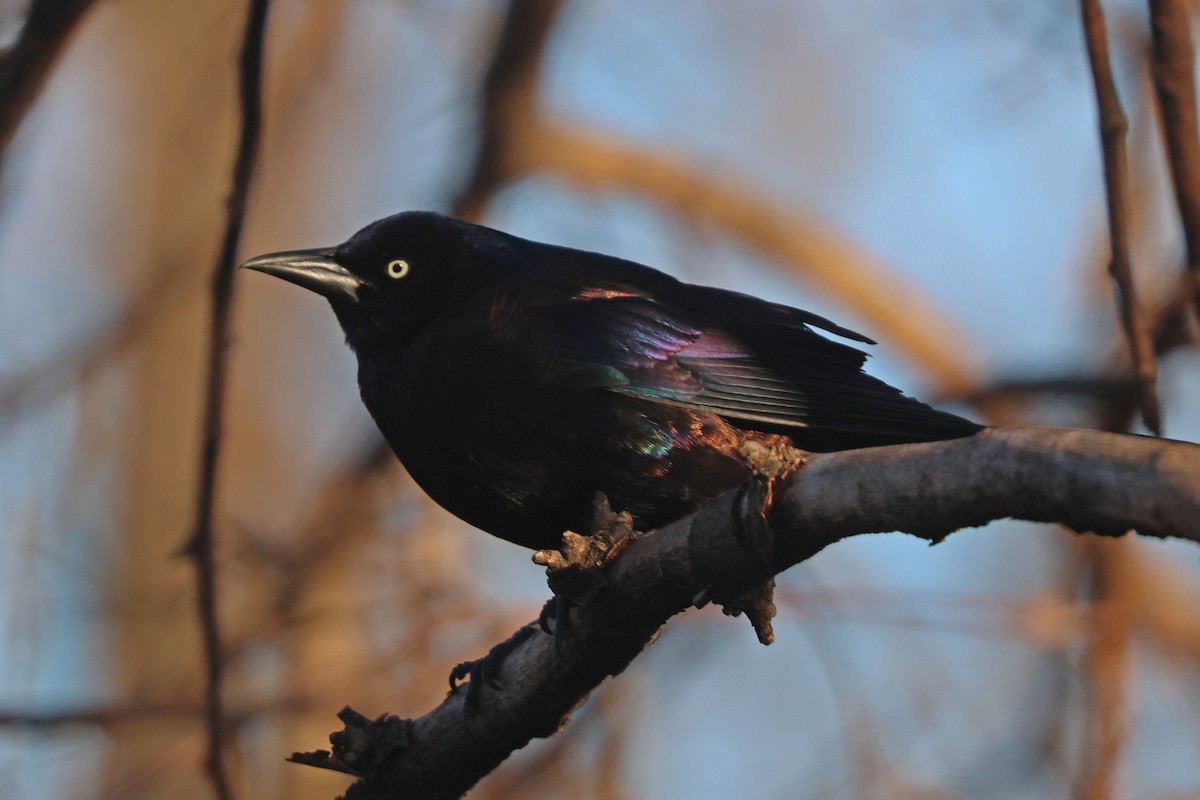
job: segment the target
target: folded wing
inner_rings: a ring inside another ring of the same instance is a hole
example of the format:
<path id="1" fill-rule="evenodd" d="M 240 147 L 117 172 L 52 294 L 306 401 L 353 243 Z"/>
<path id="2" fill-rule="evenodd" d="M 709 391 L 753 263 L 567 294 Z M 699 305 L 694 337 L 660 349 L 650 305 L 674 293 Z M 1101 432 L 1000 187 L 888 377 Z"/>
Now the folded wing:
<path id="1" fill-rule="evenodd" d="M 676 284 L 667 301 L 614 287 L 594 287 L 572 296 L 569 301 L 543 306 L 534 313 L 562 359 L 596 387 L 661 402 L 710 411 L 743 428 L 789 434 L 803 447 L 821 450 L 957 437 L 975 432 L 980 426 L 953 415 L 935 410 L 861 371 L 867 354 L 854 347 L 833 341 L 813 331 L 811 325 L 866 343 L 871 340 L 812 314 L 724 290 Z"/>

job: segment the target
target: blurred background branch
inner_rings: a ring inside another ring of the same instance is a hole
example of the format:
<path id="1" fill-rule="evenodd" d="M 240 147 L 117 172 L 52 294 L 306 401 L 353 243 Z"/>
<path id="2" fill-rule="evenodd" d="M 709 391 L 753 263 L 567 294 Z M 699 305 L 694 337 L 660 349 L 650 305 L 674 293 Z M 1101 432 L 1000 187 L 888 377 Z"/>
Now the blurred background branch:
<path id="1" fill-rule="evenodd" d="M 1081 0 L 1082 21 L 1098 106 L 1099 129 L 1102 145 L 1110 245 L 1109 271 L 1117 288 L 1119 309 L 1140 390 L 1140 409 L 1144 423 L 1155 434 L 1162 433 L 1157 393 L 1157 366 L 1134 281 L 1129 236 L 1128 160 L 1126 152 L 1127 120 L 1118 95 L 1109 53 L 1108 30 L 1099 0 Z"/>
<path id="2" fill-rule="evenodd" d="M 1157 92 L 1172 183 L 1186 242 L 1186 279 L 1190 281 L 1193 309 L 1200 316 L 1200 125 L 1197 120 L 1196 67 L 1192 13 L 1186 0 L 1150 0 L 1154 81 Z"/>
<path id="3" fill-rule="evenodd" d="M 234 291 L 234 280 L 249 191 L 256 164 L 262 121 L 262 75 L 269 0 L 251 0 L 238 62 L 240 128 L 225 208 L 226 220 L 220 248 L 212 274 L 211 309 L 198 482 L 194 528 L 183 549 L 195 564 L 197 612 L 200 622 L 205 682 L 206 768 L 217 800 L 232 800 L 234 794 L 225 761 L 226 720 L 223 713 L 225 656 L 220 632 L 216 540 L 213 521 L 217 499 L 216 486 L 222 446 L 223 424 L 228 369 L 227 360 Z"/>
<path id="4" fill-rule="evenodd" d="M 18 125 L 40 92 L 59 55 L 80 20 L 93 4 L 94 0 L 31 0 L 25 12 L 25 19 L 18 37 L 0 56 L 0 152 L 7 150 Z"/>
<path id="5" fill-rule="evenodd" d="M 628 256 L 697 282 L 719 284 L 812 309 L 879 339 L 871 370 L 914 393 L 966 399 L 987 419 L 1136 430 L 1140 391 L 1095 253 L 1108 249 L 1093 90 L 1075 2 L 892 0 L 852 3 L 439 3 L 401 0 L 367 4 L 275 2 L 265 64 L 263 146 L 240 255 L 338 242 L 370 220 L 405 208 L 448 208 L 525 236 Z M 37 2 L 0 6 L 6 151 L 0 224 L 0 618 L 0 777 L 12 797 L 209 797 L 193 575 L 175 551 L 192 518 L 208 320 L 205 279 L 218 254 L 239 111 L 233 72 L 247 2 Z M 561 737 L 530 745 L 474 790 L 477 797 L 624 797 L 883 797 L 1187 796 L 1200 791 L 1194 668 L 1200 661 L 1200 572 L 1192 550 L 1171 544 L 1087 540 L 1010 522 L 1002 535 L 966 534 L 932 550 L 893 536 L 843 542 L 783 576 L 777 644 L 760 649 L 748 630 L 706 610 L 679 617 L 618 681 L 601 687 Z M 353 368 L 324 304 L 248 280 L 234 309 L 224 444 L 213 519 L 225 664 L 226 750 L 232 786 L 244 797 L 333 797 L 347 779 L 280 763 L 279 754 L 320 745 L 339 706 L 414 714 L 444 695 L 446 673 L 532 617 L 547 595 L 543 577 L 522 552 L 473 533 L 425 500 L 386 451 L 355 397 Z M 1195 30 L 1195 3 L 1105 1 L 1113 71 L 1130 123 L 1129 247 L 1159 368 L 1168 436 L 1198 438 L 1196 325 L 1177 265 L 1196 262 L 1186 169 L 1188 95 L 1177 47 Z M 1156 59 L 1160 116 L 1152 102 L 1146 54 Z"/>

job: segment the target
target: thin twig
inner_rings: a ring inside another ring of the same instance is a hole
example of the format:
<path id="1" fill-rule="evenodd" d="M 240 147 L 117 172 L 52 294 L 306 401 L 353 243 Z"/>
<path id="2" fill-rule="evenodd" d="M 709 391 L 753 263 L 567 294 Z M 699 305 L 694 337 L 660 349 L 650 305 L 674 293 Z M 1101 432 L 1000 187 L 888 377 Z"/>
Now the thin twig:
<path id="1" fill-rule="evenodd" d="M 229 800 L 233 795 L 223 756 L 224 718 L 222 708 L 222 684 L 223 660 L 217 610 L 215 548 L 213 524 L 216 477 L 221 438 L 222 410 L 227 371 L 227 338 L 233 298 L 233 280 L 250 179 L 253 171 L 261 124 L 261 95 L 263 48 L 269 0 L 250 0 L 244 38 L 239 60 L 241 131 L 232 175 L 224 237 L 213 274 L 211 320 L 203 429 L 203 440 L 194 531 L 186 547 L 198 573 L 197 597 L 206 667 L 205 705 L 208 748 L 206 767 L 218 799 Z"/>
<path id="2" fill-rule="evenodd" d="M 25 22 L 17 41 L 0 56 L 0 152 L 6 150 L 17 128 L 43 87 L 52 67 L 79 21 L 95 0 L 33 0 L 29 6 Z"/>
<path id="3" fill-rule="evenodd" d="M 1108 365 L 1095 373 L 1068 373 L 1051 376 L 1003 378 L 961 395 L 944 398 L 975 404 L 981 401 L 988 405 L 1056 396 L 1060 399 L 1093 403 L 1096 407 L 1085 426 L 1113 432 L 1128 430 L 1137 414 L 1140 396 L 1140 384 L 1136 377 L 1130 374 L 1125 341 L 1123 337 L 1112 343 L 1111 352 L 1106 358 Z M 1156 358 L 1163 358 L 1178 348 L 1191 345 L 1197 340 L 1189 324 L 1191 313 L 1190 293 L 1179 290 L 1165 300 L 1160 300 L 1149 316 L 1151 333 Z"/>
<path id="4" fill-rule="evenodd" d="M 1164 136 L 1169 157 L 1169 165 L 1186 244 L 1187 272 L 1194 311 L 1200 318 L 1200 126 L 1197 119 L 1197 89 L 1195 79 L 1195 55 L 1192 37 L 1192 17 L 1187 0 L 1149 0 L 1153 38 L 1153 76 L 1158 95 Z"/>
<path id="5" fill-rule="evenodd" d="M 0 709 L 0 729 L 48 729 L 76 725 L 91 725 L 106 728 L 135 723 L 194 719 L 203 709 L 200 703 L 189 700 L 164 701 L 133 698 L 129 702 L 44 711 Z M 278 715 L 310 713 L 314 705 L 309 697 L 296 697 L 253 702 L 228 710 L 228 718 L 238 721 L 246 721 L 269 715 Z"/>
<path id="6" fill-rule="evenodd" d="M 1127 197 L 1128 169 L 1125 142 L 1128 124 L 1120 103 L 1109 57 L 1105 18 L 1098 0 L 1081 0 L 1081 14 L 1097 102 L 1103 154 L 1111 252 L 1109 270 L 1117 286 L 1123 326 L 1128 340 L 1135 372 L 1141 386 L 1141 413 L 1147 428 L 1156 434 L 1160 433 L 1161 427 L 1156 388 L 1156 364 L 1150 339 L 1137 298 L 1132 272 L 1128 231 Z"/>

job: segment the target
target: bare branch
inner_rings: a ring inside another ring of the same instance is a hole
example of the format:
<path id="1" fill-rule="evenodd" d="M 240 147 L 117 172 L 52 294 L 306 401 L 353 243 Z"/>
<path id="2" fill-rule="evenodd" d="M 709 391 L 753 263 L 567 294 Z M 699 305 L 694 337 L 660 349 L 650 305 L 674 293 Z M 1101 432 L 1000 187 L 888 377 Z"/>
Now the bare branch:
<path id="1" fill-rule="evenodd" d="M 1099 0 L 1081 0 L 1081 13 L 1097 101 L 1103 154 L 1111 252 L 1109 270 L 1117 286 L 1123 326 L 1128 340 L 1135 372 L 1141 385 L 1141 413 L 1147 428 L 1157 434 L 1161 428 L 1156 388 L 1157 368 L 1149 335 L 1137 297 L 1132 272 L 1128 231 L 1128 169 L 1125 142 L 1128 124 L 1120 104 L 1109 58 L 1105 19 Z"/>
<path id="2" fill-rule="evenodd" d="M 1192 16 L 1187 0 L 1149 0 L 1154 48 L 1153 74 L 1159 100 L 1170 170 L 1186 242 L 1188 277 L 1194 311 L 1200 316 L 1200 127 L 1197 120 L 1197 89 L 1195 79 L 1195 56 L 1192 38 Z"/>
<path id="3" fill-rule="evenodd" d="M 1096 431 L 1013 427 L 990 429 L 966 439 L 810 455 L 804 467 L 786 485 L 774 487 L 775 499 L 762 523 L 763 493 L 755 483 L 721 496 L 690 516 L 635 540 L 610 566 L 604 591 L 572 612 L 572 636 L 559 656 L 553 637 L 537 634 L 529 637 L 504 660 L 501 692 L 482 685 L 480 710 L 464 722 L 462 693 L 452 693 L 438 708 L 404 726 L 386 716 L 346 734 L 362 738 L 371 726 L 402 731 L 404 743 L 346 794 L 347 800 L 389 797 L 447 798 L 460 796 L 510 754 L 534 738 L 555 734 L 575 707 L 606 677 L 621 672 L 652 638 L 666 620 L 703 597 L 733 593 L 812 556 L 830 544 L 857 534 L 899 530 L 936 542 L 954 530 L 1006 517 L 1063 523 L 1077 530 L 1117 536 L 1132 528 L 1148 536 L 1200 539 L 1200 445 Z M 764 535 L 774 536 L 773 547 L 748 547 L 745 541 Z"/>
<path id="4" fill-rule="evenodd" d="M 986 407 L 1007 406 L 1029 399 L 1050 396 L 1075 401 L 1088 401 L 1096 406 L 1086 426 L 1113 432 L 1128 430 L 1137 414 L 1141 393 L 1139 380 L 1130 373 L 1125 340 L 1119 336 L 1113 343 L 1104 368 L 1094 373 L 1069 373 L 1049 376 L 1006 378 L 979 387 L 961 396 L 943 399 L 960 399 L 973 404 L 983 403 Z M 1180 290 L 1158 303 L 1150 315 L 1150 330 L 1156 358 L 1161 359 L 1177 349 L 1194 343 L 1195 336 L 1189 324 L 1191 313 L 1190 293 Z"/>
<path id="5" fill-rule="evenodd" d="M 512 140 L 522 136 L 524 120 L 535 118 L 536 112 L 535 97 L 538 73 L 545 44 L 561 5 L 560 0 L 512 0 L 482 87 L 480 128 L 482 135 L 475 164 L 465 189 L 454 205 L 455 214 L 477 221 L 494 192 L 508 178 L 509 160 L 506 156 L 513 147 Z"/>
<path id="6" fill-rule="evenodd" d="M 0 709 L 0 728 L 49 729 L 75 725 L 88 725 L 110 728 L 126 724 L 168 720 L 186 722 L 194 719 L 205 710 L 199 702 L 190 700 L 168 701 L 139 699 L 135 698 L 123 703 L 107 704 L 43 712 Z M 259 703 L 242 705 L 228 710 L 227 718 L 235 723 L 273 714 L 293 714 L 310 712 L 314 704 L 307 698 L 287 698 Z"/>
<path id="7" fill-rule="evenodd" d="M 1127 548 L 1114 549 L 1103 545 L 1130 543 L 1103 541 L 1088 549 L 1088 562 L 1092 568 L 1092 597 L 1086 621 L 1086 642 L 1081 672 L 1087 695 L 1087 723 L 1084 735 L 1086 743 L 1081 761 L 1082 772 L 1076 796 L 1084 800 L 1107 800 L 1116 795 L 1117 773 L 1129 740 L 1132 640 L 1137 628 L 1140 600 L 1129 595 L 1138 591 L 1124 567 L 1128 557 Z"/>
<path id="8" fill-rule="evenodd" d="M 224 722 L 222 707 L 222 677 L 224 665 L 217 608 L 215 548 L 213 519 L 227 367 L 227 340 L 233 300 L 233 281 L 249 186 L 257 153 L 261 121 L 261 94 L 263 49 L 269 0 L 250 0 L 239 66 L 241 129 L 232 175 L 224 237 L 214 270 L 202 447 L 194 531 L 185 549 L 197 569 L 197 602 L 201 625 L 206 671 L 206 722 L 208 747 L 206 767 L 219 800 L 230 800 L 233 795 L 223 757 Z"/>
<path id="9" fill-rule="evenodd" d="M 95 0 L 32 0 L 19 38 L 0 58 L 0 153 L 7 149 L 17 128 L 43 87 L 55 62 L 77 24 Z"/>
<path id="10" fill-rule="evenodd" d="M 51 712 L 0 710 L 0 728 L 48 729 L 74 725 L 91 725 L 106 727 L 124 723 L 168 719 L 192 720 L 203 709 L 196 703 L 132 702 L 126 705 L 113 705 L 61 710 Z"/>

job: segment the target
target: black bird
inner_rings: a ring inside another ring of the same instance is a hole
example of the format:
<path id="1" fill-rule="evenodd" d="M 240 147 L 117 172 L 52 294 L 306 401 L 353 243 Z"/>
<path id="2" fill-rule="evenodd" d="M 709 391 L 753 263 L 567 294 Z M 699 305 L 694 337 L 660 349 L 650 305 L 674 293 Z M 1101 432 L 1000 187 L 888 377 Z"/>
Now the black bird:
<path id="1" fill-rule="evenodd" d="M 846 339 L 873 345 L 872 340 L 808 312 L 731 291 L 683 283 L 651 268 L 615 257 L 535 242 L 431 212 L 406 212 L 377 221 L 335 248 L 282 252 L 254 258 L 242 265 L 292 282 L 327 297 L 357 357 L 360 395 L 389 444 L 419 485 L 445 509 L 484 531 L 530 548 L 555 548 L 564 530 L 587 531 L 595 492 L 604 491 L 615 510 L 628 510 L 638 529 L 654 528 L 686 514 L 704 501 L 749 479 L 750 471 L 737 451 L 746 440 L 785 436 L 802 449 L 821 451 L 960 437 L 977 432 L 980 425 L 930 407 L 863 373 L 864 352 L 813 332 L 815 327 Z"/>

